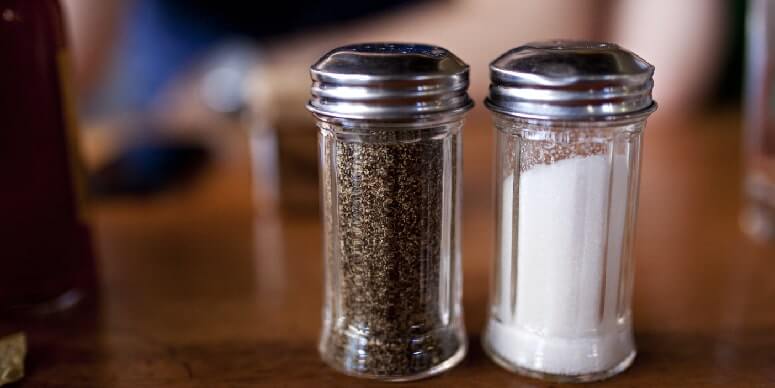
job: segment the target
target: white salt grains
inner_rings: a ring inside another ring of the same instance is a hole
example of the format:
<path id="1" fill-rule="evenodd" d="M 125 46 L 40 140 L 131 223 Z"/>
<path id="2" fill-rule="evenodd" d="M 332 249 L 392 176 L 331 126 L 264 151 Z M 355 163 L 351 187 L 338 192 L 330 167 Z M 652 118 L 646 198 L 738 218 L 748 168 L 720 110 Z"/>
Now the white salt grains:
<path id="1" fill-rule="evenodd" d="M 577 376 L 608 371 L 635 354 L 630 318 L 626 310 L 621 287 L 623 232 L 625 228 L 628 179 L 628 166 L 624 156 L 616 156 L 612 161 L 606 154 L 565 159 L 548 165 L 537 165 L 523 172 L 515 187 L 513 174 L 503 179 L 500 209 L 500 256 L 498 262 L 497 311 L 489 323 L 485 339 L 486 345 L 502 362 L 540 373 Z"/>

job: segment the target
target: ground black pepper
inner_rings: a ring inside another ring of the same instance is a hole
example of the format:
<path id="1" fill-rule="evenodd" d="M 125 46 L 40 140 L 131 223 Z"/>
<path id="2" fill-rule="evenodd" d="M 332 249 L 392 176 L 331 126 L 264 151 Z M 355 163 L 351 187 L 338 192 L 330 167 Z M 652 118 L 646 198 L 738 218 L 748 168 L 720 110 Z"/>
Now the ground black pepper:
<path id="1" fill-rule="evenodd" d="M 328 273 L 337 272 L 341 278 L 332 277 L 337 300 L 338 318 L 323 344 L 332 363 L 345 366 L 349 371 L 378 376 L 408 376 L 424 372 L 448 359 L 461 348 L 461 340 L 447 321 L 443 310 L 455 307 L 450 295 L 442 295 L 443 282 L 450 282 L 451 271 L 443 271 L 455 253 L 453 237 L 444 241 L 444 219 L 445 163 L 451 170 L 453 184 L 446 188 L 453 199 L 457 194 L 454 182 L 457 150 L 457 134 L 430 137 L 420 131 L 412 133 L 402 132 L 401 138 L 425 140 L 406 142 L 370 137 L 368 142 L 352 142 L 329 139 L 328 162 L 334 164 L 335 176 L 323 173 L 324 205 L 334 211 L 325 216 L 325 221 L 333 223 L 327 232 L 336 234 L 327 254 L 335 256 L 335 260 L 328 260 Z M 444 160 L 445 144 L 452 159 Z M 445 258 L 442 244 L 449 244 Z M 454 236 L 454 225 L 450 225 L 450 236 Z"/>
<path id="2" fill-rule="evenodd" d="M 324 361 L 341 372 L 356 376 L 396 381 L 418 379 L 446 371 L 461 361 L 466 351 L 466 339 L 460 307 L 461 285 L 457 221 L 460 217 L 459 184 L 459 137 L 463 116 L 474 104 L 466 92 L 468 85 L 468 66 L 447 50 L 436 46 L 406 43 L 377 42 L 343 46 L 328 52 L 310 67 L 311 95 L 307 107 L 315 116 L 320 129 L 321 195 L 323 207 L 326 293 L 319 351 Z"/>

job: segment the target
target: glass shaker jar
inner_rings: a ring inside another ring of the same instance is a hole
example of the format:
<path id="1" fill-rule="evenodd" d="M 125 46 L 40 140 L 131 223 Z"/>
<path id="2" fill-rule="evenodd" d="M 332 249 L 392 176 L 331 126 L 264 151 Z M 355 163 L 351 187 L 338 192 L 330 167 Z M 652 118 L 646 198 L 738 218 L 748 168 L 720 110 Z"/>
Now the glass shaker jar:
<path id="1" fill-rule="evenodd" d="M 460 301 L 462 284 L 460 238 L 461 129 L 464 113 L 474 105 L 468 95 L 468 66 L 447 50 L 428 45 L 375 43 L 346 46 L 330 51 L 311 67 L 312 87 L 308 108 L 316 116 L 319 129 L 321 196 L 323 214 L 325 270 L 325 297 L 322 332 L 319 347 L 323 360 L 332 367 L 348 375 L 394 381 L 414 380 L 443 372 L 461 361 L 467 348 Z"/>
<path id="2" fill-rule="evenodd" d="M 85 183 L 78 145 L 75 100 L 70 81 L 71 69 L 62 10 L 57 0 L 0 0 L 0 69 L 0 116 L 3 120 L 0 136 L 0 180 L 4 188 L 0 191 L 0 246 L 0 312 L 47 313 L 68 308 L 96 289 L 96 274 L 91 232 L 87 221 Z"/>
<path id="3" fill-rule="evenodd" d="M 496 251 L 488 322 L 482 343 L 489 356 L 502 366 L 517 373 L 552 381 L 592 381 L 606 378 L 627 369 L 635 357 L 631 312 L 633 265 L 631 254 L 636 216 L 642 134 L 646 119 L 657 107 L 651 96 L 653 67 L 634 54 L 610 43 L 564 41 L 536 42 L 508 51 L 491 64 L 491 85 L 486 104 L 493 112 L 497 146 L 496 167 Z"/>
<path id="4" fill-rule="evenodd" d="M 744 187 L 745 205 L 741 217 L 741 223 L 744 231 L 751 237 L 759 241 L 775 243 L 775 103 L 775 80 L 772 69 L 775 64 L 775 2 L 767 0 L 752 0 L 749 4 L 747 19 L 746 70 L 745 104 L 744 159 L 745 172 Z"/>

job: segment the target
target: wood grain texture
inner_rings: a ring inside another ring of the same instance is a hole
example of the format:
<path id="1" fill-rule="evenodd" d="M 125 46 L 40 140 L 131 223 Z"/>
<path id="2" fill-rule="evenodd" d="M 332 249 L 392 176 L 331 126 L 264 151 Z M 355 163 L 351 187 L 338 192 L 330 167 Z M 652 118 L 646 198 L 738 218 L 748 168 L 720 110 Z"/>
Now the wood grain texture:
<path id="1" fill-rule="evenodd" d="M 244 139 L 235 139 L 233 156 L 211 168 L 194 186 L 147 200 L 94 204 L 94 222 L 100 256 L 101 294 L 96 298 L 61 316 L 2 323 L 25 327 L 31 342 L 27 377 L 18 387 L 319 387 L 388 386 L 340 375 L 320 362 L 316 348 L 321 315 L 322 281 L 321 236 L 318 215 L 279 211 L 272 208 L 252 209 L 247 152 Z M 737 218 L 740 206 L 739 115 L 721 112 L 671 128 L 647 128 L 636 249 L 635 327 L 639 354 L 631 369 L 599 385 L 637 387 L 678 386 L 775 386 L 775 249 L 750 242 L 740 233 Z M 492 131 L 488 117 L 478 110 L 465 128 L 464 258 L 464 311 L 470 339 L 470 352 L 462 364 L 442 376 L 400 386 L 449 387 L 541 387 L 550 385 L 505 372 L 486 358 L 479 343 L 487 302 L 493 239 L 492 176 Z M 319 194 L 310 191 L 309 201 L 316 201 Z"/>

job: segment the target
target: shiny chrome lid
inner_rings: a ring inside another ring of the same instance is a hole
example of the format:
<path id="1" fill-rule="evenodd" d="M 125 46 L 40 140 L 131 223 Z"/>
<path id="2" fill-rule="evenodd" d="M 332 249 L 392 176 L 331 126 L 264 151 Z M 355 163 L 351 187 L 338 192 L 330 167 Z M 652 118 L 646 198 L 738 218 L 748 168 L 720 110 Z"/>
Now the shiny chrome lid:
<path id="1" fill-rule="evenodd" d="M 310 70 L 312 80 L 311 95 L 307 108 L 316 115 L 352 119 L 399 120 L 408 119 L 442 119 L 462 113 L 474 106 L 467 93 L 469 82 L 469 67 L 451 52 L 439 47 L 419 44 L 395 43 L 368 43 L 340 47 L 326 54 L 313 65 Z"/>
<path id="2" fill-rule="evenodd" d="M 508 51 L 490 64 L 491 81 L 489 97 L 485 101 L 487 107 L 494 111 L 515 116 L 544 119 L 598 119 L 648 115 L 656 109 L 656 104 L 652 99 L 654 67 L 635 54 L 611 43 L 580 41 L 547 41 L 527 44 Z"/>

